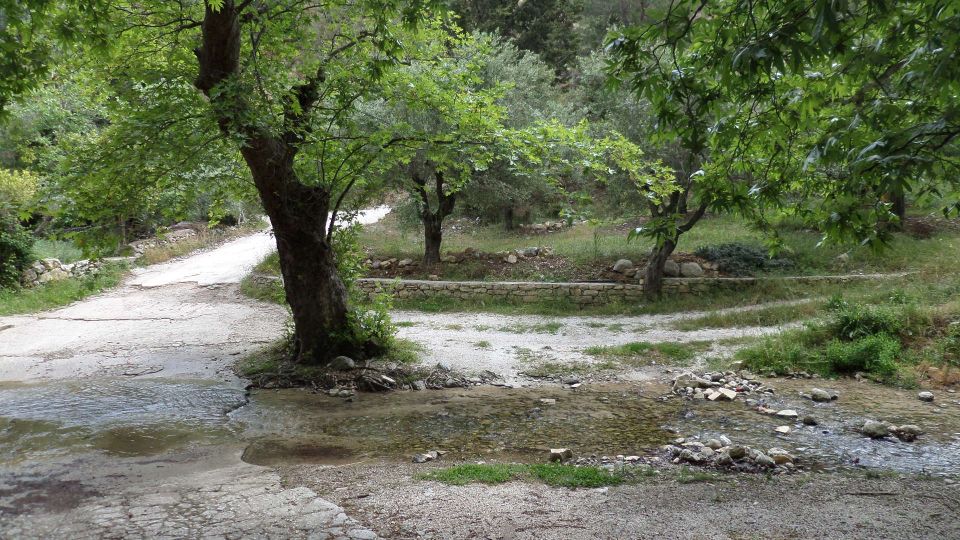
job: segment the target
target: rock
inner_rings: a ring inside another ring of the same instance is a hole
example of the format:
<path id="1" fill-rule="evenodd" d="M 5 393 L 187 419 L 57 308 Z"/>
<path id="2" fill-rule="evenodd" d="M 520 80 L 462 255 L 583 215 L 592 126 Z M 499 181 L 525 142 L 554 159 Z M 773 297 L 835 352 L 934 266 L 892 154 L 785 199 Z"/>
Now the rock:
<path id="1" fill-rule="evenodd" d="M 737 392 L 733 390 L 726 388 L 719 388 L 718 391 L 725 399 L 730 400 L 734 400 L 737 396 Z"/>
<path id="2" fill-rule="evenodd" d="M 556 403 L 556 399 L 550 398 L 541 398 L 539 401 L 544 404 L 551 405 L 557 404 Z"/>
<path id="3" fill-rule="evenodd" d="M 617 260 L 612 269 L 615 272 L 620 273 L 624 273 L 628 270 L 633 268 L 634 266 L 633 262 L 627 259 L 621 259 Z"/>
<path id="4" fill-rule="evenodd" d="M 437 275 L 435 274 L 431 274 L 429 275 L 428 276 L 428 280 L 433 281 L 439 281 L 440 279 L 441 278 Z"/>
<path id="5" fill-rule="evenodd" d="M 814 388 L 810 393 L 811 399 L 816 402 L 829 402 L 832 398 L 830 393 L 822 389 L 818 388 Z"/>
<path id="6" fill-rule="evenodd" d="M 690 463 L 700 463 L 704 461 L 705 457 L 700 453 L 689 449 L 685 449 L 680 452 L 679 459 L 682 461 Z"/>
<path id="7" fill-rule="evenodd" d="M 794 410 L 787 409 L 785 410 L 781 410 L 776 412 L 776 416 L 784 418 L 796 418 L 800 415 Z"/>
<path id="8" fill-rule="evenodd" d="M 871 420 L 867 420 L 863 425 L 860 430 L 862 434 L 874 439 L 884 438 L 889 435 L 889 430 L 887 425 L 881 422 Z"/>
<path id="9" fill-rule="evenodd" d="M 787 463 L 794 463 L 794 457 L 785 450 L 780 448 L 769 448 L 767 454 L 778 465 L 783 465 Z"/>
<path id="10" fill-rule="evenodd" d="M 427 386 L 425 381 L 421 380 L 417 380 L 412 383 L 412 387 L 414 390 L 421 391 L 426 390 Z"/>
<path id="11" fill-rule="evenodd" d="M 511 264 L 517 264 L 518 260 L 517 256 L 516 255 L 511 253 L 504 260 L 506 263 Z"/>
<path id="12" fill-rule="evenodd" d="M 901 425 L 895 430 L 895 434 L 901 441 L 910 442 L 915 441 L 918 436 L 922 434 L 922 431 L 920 427 L 916 425 Z"/>
<path id="13" fill-rule="evenodd" d="M 721 466 L 729 466 L 733 464 L 733 460 L 730 455 L 726 452 L 719 452 L 715 460 L 716 465 Z"/>
<path id="14" fill-rule="evenodd" d="M 732 445 L 732 441 L 726 436 L 725 435 L 721 435 L 719 439 L 723 446 L 730 446 Z"/>
<path id="15" fill-rule="evenodd" d="M 778 433 L 786 435 L 791 433 L 791 427 L 786 425 L 776 426 L 775 431 Z"/>
<path id="16" fill-rule="evenodd" d="M 664 275 L 668 277 L 680 277 L 680 266 L 674 261 L 668 259 L 665 263 L 664 268 Z"/>
<path id="17" fill-rule="evenodd" d="M 581 381 L 578 377 L 572 376 L 567 376 L 569 377 L 564 377 L 562 380 L 563 384 L 572 385 L 580 383 Z"/>
<path id="18" fill-rule="evenodd" d="M 382 261 L 380 264 L 380 268 L 385 270 L 391 268 L 393 263 L 391 261 L 387 260 L 388 261 Z"/>
<path id="19" fill-rule="evenodd" d="M 818 425 L 818 422 L 815 417 L 814 417 L 810 415 L 805 415 L 802 419 L 802 423 L 805 425 L 810 426 L 814 426 Z"/>
<path id="20" fill-rule="evenodd" d="M 712 449 L 713 450 L 718 450 L 724 446 L 722 442 L 716 439 L 709 439 L 705 444 L 707 447 Z"/>
<path id="21" fill-rule="evenodd" d="M 436 459 L 435 452 L 430 453 L 416 454 L 413 458 L 413 463 L 425 463 Z"/>
<path id="22" fill-rule="evenodd" d="M 713 457 L 715 453 L 715 452 L 712 448 L 705 446 L 701 448 L 700 453 L 704 458 L 709 459 Z"/>
<path id="23" fill-rule="evenodd" d="M 30 284 L 38 279 L 38 275 L 36 271 L 31 268 L 27 268 L 23 273 L 21 278 L 21 282 L 25 284 Z"/>
<path id="24" fill-rule="evenodd" d="M 684 277 L 699 277 L 703 276 L 704 272 L 703 268 L 699 264 L 695 262 L 685 262 L 680 265 L 680 275 Z"/>
<path id="25" fill-rule="evenodd" d="M 573 458 L 573 454 L 570 449 L 562 448 L 558 449 L 550 449 L 549 460 L 551 462 L 558 462 L 562 463 Z"/>
<path id="26" fill-rule="evenodd" d="M 356 367 L 354 360 L 348 357 L 344 356 L 338 356 L 331 361 L 328 365 L 328 368 L 332 370 L 345 370 L 352 369 Z"/>
<path id="27" fill-rule="evenodd" d="M 747 453 L 745 447 L 735 445 L 728 448 L 727 453 L 733 460 L 741 459 L 745 457 Z"/>
<path id="28" fill-rule="evenodd" d="M 774 459 L 759 451 L 755 456 L 754 461 L 758 466 L 767 467 L 773 467 L 777 464 Z"/>
<path id="29" fill-rule="evenodd" d="M 375 270 L 377 270 L 381 268 L 382 264 L 380 261 L 373 261 L 371 265 L 371 268 Z"/>
<path id="30" fill-rule="evenodd" d="M 711 388 L 711 382 L 701 378 L 691 373 L 687 372 L 680 375 L 675 378 L 673 384 L 674 390 L 687 387 L 696 388 Z"/>
<path id="31" fill-rule="evenodd" d="M 412 259 L 401 259 L 397 264 L 398 268 L 403 268 L 411 266 L 415 263 Z"/>
<path id="32" fill-rule="evenodd" d="M 61 263 L 58 259 L 54 258 L 43 259 L 39 262 L 48 270 L 50 270 L 61 267 Z"/>
<path id="33" fill-rule="evenodd" d="M 451 264 L 455 264 L 459 262 L 456 256 L 450 255 L 443 255 L 445 256 L 441 256 L 440 261 L 443 263 Z"/>
<path id="34" fill-rule="evenodd" d="M 923 391 L 918 394 L 918 400 L 926 402 L 930 402 L 934 401 L 935 397 L 933 393 L 928 391 Z"/>
<path id="35" fill-rule="evenodd" d="M 347 389 L 341 389 L 338 393 L 339 398 L 340 397 L 350 397 L 354 395 L 354 391 Z"/>

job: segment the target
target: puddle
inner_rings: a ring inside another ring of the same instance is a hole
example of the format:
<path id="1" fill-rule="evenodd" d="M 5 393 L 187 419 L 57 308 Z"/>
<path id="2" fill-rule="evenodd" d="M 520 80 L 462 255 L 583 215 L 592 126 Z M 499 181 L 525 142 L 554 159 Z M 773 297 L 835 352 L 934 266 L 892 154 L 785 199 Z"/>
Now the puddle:
<path id="1" fill-rule="evenodd" d="M 58 456 L 76 452 L 95 450 L 118 456 L 155 455 L 191 442 L 213 442 L 232 438 L 237 428 L 230 423 L 227 413 L 247 403 L 244 389 L 220 386 L 208 381 L 183 381 L 112 379 L 86 379 L 77 381 L 37 384 L 0 384 L 0 460 L 6 464 Z"/>
<path id="2" fill-rule="evenodd" d="M 581 453 L 625 453 L 658 446 L 675 436 L 661 427 L 665 418 L 675 414 L 678 405 L 639 395 L 636 390 L 618 387 L 576 394 L 558 389 L 508 389 L 480 387 L 471 389 L 383 394 L 359 394 L 353 403 L 300 390 L 263 391 L 254 393 L 250 405 L 235 412 L 232 417 L 245 426 L 244 435 L 259 440 L 268 440 L 279 434 L 286 437 L 296 433 L 297 439 L 322 447 L 333 447 L 350 450 L 352 458 L 383 457 L 409 459 L 409 455 L 433 449 L 443 450 L 457 458 L 467 459 L 496 454 L 539 459 L 549 448 L 564 447 L 578 448 Z M 555 400 L 554 404 L 541 403 L 541 399 Z"/>

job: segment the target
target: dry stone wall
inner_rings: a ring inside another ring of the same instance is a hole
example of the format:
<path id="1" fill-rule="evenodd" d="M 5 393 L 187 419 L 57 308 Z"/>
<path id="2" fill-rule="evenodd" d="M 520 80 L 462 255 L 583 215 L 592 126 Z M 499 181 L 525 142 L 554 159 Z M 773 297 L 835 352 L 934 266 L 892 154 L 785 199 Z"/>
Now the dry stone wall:
<path id="1" fill-rule="evenodd" d="M 387 291 L 396 298 L 417 298 L 442 297 L 466 300 L 478 300 L 496 298 L 504 298 L 522 302 L 567 299 L 579 305 L 602 305 L 614 302 L 627 303 L 642 300 L 643 292 L 642 280 L 636 284 L 610 283 L 552 283 L 530 282 L 462 282 L 419 280 L 397 280 L 374 278 L 358 279 L 357 286 L 370 296 Z M 748 288 L 765 281 L 780 280 L 796 283 L 838 283 L 888 277 L 891 275 L 867 274 L 869 275 L 808 276 L 777 278 L 664 278 L 663 291 L 665 295 L 688 294 L 702 294 L 719 290 L 738 290 Z"/>
<path id="2" fill-rule="evenodd" d="M 49 258 L 36 261 L 24 270 L 21 276 L 21 284 L 25 287 L 32 287 L 41 285 L 52 281 L 56 281 L 73 277 L 80 277 L 94 274 L 100 271 L 102 265 L 101 261 L 82 260 L 70 264 L 66 264 L 55 258 Z"/>

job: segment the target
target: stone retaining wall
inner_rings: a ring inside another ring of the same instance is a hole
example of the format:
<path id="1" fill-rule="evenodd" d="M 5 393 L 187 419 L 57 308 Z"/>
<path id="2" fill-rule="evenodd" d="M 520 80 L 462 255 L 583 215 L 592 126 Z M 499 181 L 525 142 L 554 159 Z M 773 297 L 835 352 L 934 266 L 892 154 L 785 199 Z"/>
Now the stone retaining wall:
<path id="1" fill-rule="evenodd" d="M 366 278 L 358 280 L 357 286 L 371 296 L 383 291 L 391 292 L 395 298 L 415 298 L 442 297 L 469 300 L 489 298 L 507 298 L 524 302 L 534 302 L 544 300 L 568 299 L 579 305 L 601 305 L 613 302 L 630 302 L 640 300 L 643 294 L 643 283 L 633 284 L 611 283 L 552 283 L 530 282 L 462 282 Z M 802 284 L 825 283 L 839 283 L 893 277 L 901 277 L 907 274 L 863 274 L 865 275 L 809 276 L 774 278 L 665 278 L 663 287 L 664 295 L 689 294 L 701 294 L 718 290 L 734 290 L 747 288 L 763 282 L 780 281 Z"/>
<path id="2" fill-rule="evenodd" d="M 41 285 L 53 281 L 57 281 L 73 277 L 81 277 L 98 273 L 102 265 L 100 261 L 83 260 L 70 264 L 66 264 L 55 258 L 49 258 L 36 261 L 26 268 L 21 275 L 21 284 L 27 288 Z"/>

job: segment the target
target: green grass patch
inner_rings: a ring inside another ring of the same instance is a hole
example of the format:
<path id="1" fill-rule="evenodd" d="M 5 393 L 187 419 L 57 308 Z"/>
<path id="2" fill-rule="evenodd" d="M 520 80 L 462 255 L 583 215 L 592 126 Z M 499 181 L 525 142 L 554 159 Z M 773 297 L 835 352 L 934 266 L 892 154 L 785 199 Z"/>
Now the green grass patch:
<path id="1" fill-rule="evenodd" d="M 0 290 L 0 316 L 18 314 L 39 312 L 61 307 L 116 286 L 120 283 L 126 271 L 126 266 L 118 264 L 105 264 L 97 274 L 51 282 L 37 287 L 5 290 Z"/>
<path id="2" fill-rule="evenodd" d="M 766 308 L 743 311 L 714 312 L 703 316 L 676 321 L 671 324 L 672 328 L 683 331 L 691 331 L 709 328 L 722 328 L 768 326 L 778 326 L 799 320 L 812 318 L 818 314 L 823 306 L 816 302 L 804 302 L 795 304 L 771 306 Z"/>
<path id="3" fill-rule="evenodd" d="M 522 324 L 517 324 L 510 326 L 504 326 L 497 328 L 498 331 L 519 334 L 533 333 L 544 334 L 556 334 L 564 327 L 564 323 L 553 321 L 552 322 L 533 324 L 528 325 Z"/>
<path id="4" fill-rule="evenodd" d="M 907 385 L 916 384 L 916 377 L 910 368 L 941 348 L 941 340 L 947 335 L 943 329 L 960 320 L 960 308 L 955 301 L 960 285 L 954 278 L 934 285 L 920 281 L 908 289 L 888 290 L 882 299 L 875 296 L 861 296 L 854 302 L 839 296 L 832 298 L 825 310 L 823 320 L 809 323 L 803 328 L 767 338 L 738 352 L 737 357 L 750 369 L 764 373 L 785 374 L 803 371 L 825 375 L 839 375 L 863 372 L 877 380 Z M 951 356 L 941 358 L 941 363 L 949 363 Z"/>
<path id="5" fill-rule="evenodd" d="M 532 475 L 550 486 L 576 488 L 594 488 L 622 484 L 624 479 L 622 475 L 598 467 L 578 466 L 558 464 L 537 464 L 530 467 Z"/>
<path id="6" fill-rule="evenodd" d="M 683 363 L 693 359 L 699 353 L 710 348 L 710 342 L 700 342 L 678 343 L 667 342 L 661 343 L 635 342 L 614 346 L 597 346 L 586 348 L 584 352 L 596 357 L 616 360 L 633 364 L 641 363 L 646 365 L 652 361 L 668 361 L 676 363 Z"/>
<path id="7" fill-rule="evenodd" d="M 35 242 L 32 248 L 34 256 L 38 259 L 42 259 L 55 258 L 66 264 L 75 262 L 85 258 L 82 250 L 72 242 L 67 240 L 45 239 L 40 239 Z"/>
<path id="8" fill-rule="evenodd" d="M 474 344 L 477 348 L 486 349 L 491 347 L 491 343 L 489 341 L 485 340 L 480 340 L 482 341 L 479 341 Z"/>
<path id="9" fill-rule="evenodd" d="M 434 470 L 417 475 L 417 479 L 435 481 L 451 485 L 459 486 L 476 483 L 491 485 L 500 484 L 520 478 L 527 473 L 527 466 L 516 464 L 463 464 L 452 467 Z"/>
<path id="10" fill-rule="evenodd" d="M 494 485 L 516 480 L 537 480 L 554 487 L 583 488 L 593 488 L 618 485 L 624 482 L 624 475 L 596 467 L 555 464 L 537 464 L 533 465 L 511 464 L 465 464 L 446 468 L 433 470 L 417 475 L 416 479 L 436 481 L 452 485 L 464 485 L 476 483 Z"/>

